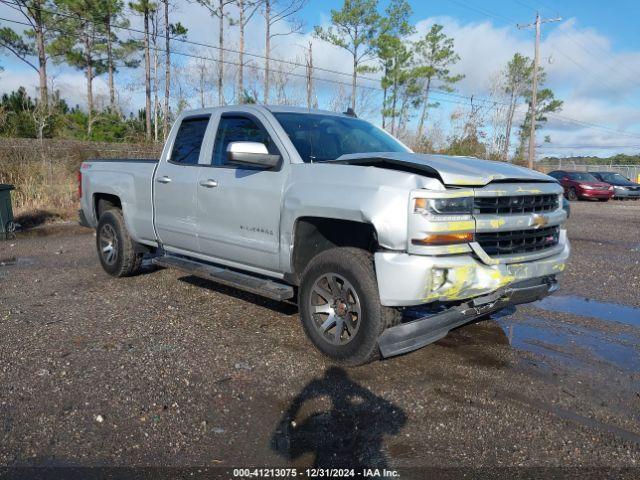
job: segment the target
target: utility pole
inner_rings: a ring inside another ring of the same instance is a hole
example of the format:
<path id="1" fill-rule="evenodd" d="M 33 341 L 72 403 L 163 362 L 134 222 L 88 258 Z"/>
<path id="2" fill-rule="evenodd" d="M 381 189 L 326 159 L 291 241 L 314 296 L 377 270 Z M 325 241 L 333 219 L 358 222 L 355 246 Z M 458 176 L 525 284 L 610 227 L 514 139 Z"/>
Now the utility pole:
<path id="1" fill-rule="evenodd" d="M 541 24 L 561 21 L 562 17 L 541 20 L 539 12 L 536 12 L 535 22 L 532 24 L 522 25 L 518 24 L 517 27 L 520 29 L 535 27 L 535 39 L 534 62 L 533 68 L 532 91 L 530 110 L 530 133 L 528 153 L 528 168 L 533 169 L 535 157 L 535 130 L 536 122 L 537 100 L 537 90 L 539 59 L 539 49 Z"/>
<path id="2" fill-rule="evenodd" d="M 313 81 L 313 58 L 312 43 L 310 40 L 308 50 L 308 55 L 306 59 L 307 93 L 307 104 L 308 110 L 312 108 Z"/>

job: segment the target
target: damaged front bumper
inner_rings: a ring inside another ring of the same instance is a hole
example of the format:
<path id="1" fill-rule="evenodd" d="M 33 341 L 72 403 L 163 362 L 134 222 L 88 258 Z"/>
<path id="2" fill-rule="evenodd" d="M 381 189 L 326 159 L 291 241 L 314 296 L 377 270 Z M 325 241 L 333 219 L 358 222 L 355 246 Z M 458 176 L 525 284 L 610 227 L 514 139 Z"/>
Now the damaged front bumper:
<path id="1" fill-rule="evenodd" d="M 415 306 L 435 302 L 461 301 L 489 294 L 521 281 L 557 275 L 563 271 L 570 252 L 570 248 L 565 229 L 561 230 L 559 244 L 547 252 L 518 257 L 514 256 L 497 260 L 489 257 L 481 251 L 456 255 L 416 255 L 400 252 L 377 252 L 374 257 L 380 298 L 382 305 L 394 307 Z"/>
<path id="2" fill-rule="evenodd" d="M 558 285 L 554 276 L 548 276 L 514 283 L 491 294 L 479 297 L 444 310 L 385 330 L 379 339 L 379 347 L 383 357 L 388 357 L 412 351 L 434 342 L 444 337 L 451 330 L 481 317 L 509 306 L 535 301 L 542 298 L 558 289 Z"/>

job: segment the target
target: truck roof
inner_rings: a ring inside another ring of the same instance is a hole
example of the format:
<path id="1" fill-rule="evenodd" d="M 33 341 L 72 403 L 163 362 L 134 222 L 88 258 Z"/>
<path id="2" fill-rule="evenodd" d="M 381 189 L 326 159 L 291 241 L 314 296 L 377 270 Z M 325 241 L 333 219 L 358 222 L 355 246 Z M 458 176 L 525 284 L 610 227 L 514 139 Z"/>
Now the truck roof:
<path id="1" fill-rule="evenodd" d="M 318 109 L 310 109 L 302 107 L 283 105 L 242 104 L 240 105 L 228 105 L 221 107 L 214 107 L 195 109 L 183 112 L 184 115 L 195 115 L 207 113 L 212 113 L 218 111 L 242 111 L 249 112 L 258 110 L 259 111 L 265 111 L 273 113 L 304 113 L 326 115 L 346 117 L 350 117 L 344 113 Z"/>

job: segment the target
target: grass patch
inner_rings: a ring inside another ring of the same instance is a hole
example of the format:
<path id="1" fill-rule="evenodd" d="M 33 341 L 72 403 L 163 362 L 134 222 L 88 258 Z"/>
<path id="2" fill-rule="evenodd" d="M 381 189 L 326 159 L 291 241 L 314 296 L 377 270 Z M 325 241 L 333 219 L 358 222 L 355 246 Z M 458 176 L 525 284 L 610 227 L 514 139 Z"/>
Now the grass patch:
<path id="1" fill-rule="evenodd" d="M 77 193 L 77 172 L 82 161 L 94 158 L 157 158 L 163 146 L 156 144 L 132 144 L 59 140 L 42 140 L 3 138 L 0 142 L 0 183 L 13 184 L 17 188 L 12 192 L 12 199 L 15 221 L 26 228 L 57 221 L 75 219 L 79 205 Z"/>

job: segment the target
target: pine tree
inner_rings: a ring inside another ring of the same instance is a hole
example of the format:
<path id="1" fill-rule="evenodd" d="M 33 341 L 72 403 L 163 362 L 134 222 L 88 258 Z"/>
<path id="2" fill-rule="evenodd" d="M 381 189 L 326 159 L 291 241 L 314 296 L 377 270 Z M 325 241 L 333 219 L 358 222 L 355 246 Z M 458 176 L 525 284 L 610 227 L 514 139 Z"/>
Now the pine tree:
<path id="1" fill-rule="evenodd" d="M 414 44 L 414 56 L 416 64 L 414 73 L 416 77 L 421 79 L 423 84 L 423 91 L 421 100 L 422 108 L 418 124 L 416 138 L 420 142 L 424 132 L 424 126 L 429 107 L 434 105 L 429 103 L 429 97 L 432 89 L 437 88 L 441 90 L 453 91 L 453 85 L 465 77 L 461 75 L 452 75 L 449 68 L 459 60 L 459 56 L 454 52 L 454 40 L 443 32 L 443 25 L 434 24 L 424 38 Z"/>
<path id="2" fill-rule="evenodd" d="M 40 103 L 44 108 L 48 103 L 47 64 L 49 57 L 47 50 L 48 45 L 52 38 L 56 25 L 56 18 L 51 12 L 52 5 L 50 0 L 13 0 L 11 7 L 20 13 L 25 21 L 30 26 L 19 32 L 9 27 L 0 27 L 0 50 L 6 50 L 12 53 L 23 62 L 39 74 L 39 89 Z"/>
<path id="3" fill-rule="evenodd" d="M 57 37 L 51 45 L 51 51 L 55 53 L 57 62 L 65 61 L 70 65 L 84 72 L 87 86 L 87 137 L 91 138 L 93 123 L 95 119 L 95 111 L 93 87 L 94 79 L 108 71 L 106 52 L 102 46 L 105 42 L 105 33 L 100 21 L 101 9 L 99 3 L 93 0 L 56 0 L 56 6 L 61 14 L 58 21 L 60 28 L 56 31 Z"/>
<path id="4" fill-rule="evenodd" d="M 129 6 L 143 17 L 144 31 L 144 48 L 145 70 L 145 125 L 146 139 L 151 140 L 151 119 L 152 115 L 151 96 L 151 69 L 150 46 L 150 19 L 151 15 L 157 8 L 157 4 L 149 0 L 139 0 L 135 3 L 130 3 Z"/>
<path id="5" fill-rule="evenodd" d="M 380 28 L 380 17 L 377 11 L 377 0 L 345 0 L 341 10 L 331 10 L 331 26 L 326 29 L 318 26 L 315 27 L 315 35 L 321 39 L 348 51 L 352 57 L 352 79 L 351 108 L 355 110 L 356 106 L 357 80 L 358 73 L 363 73 L 372 70 L 365 63 L 373 58 L 375 54 L 375 40 Z"/>

